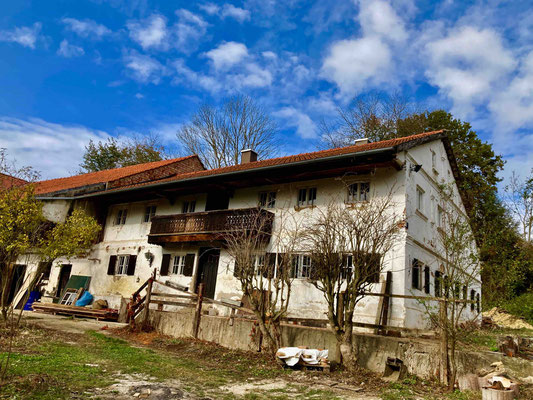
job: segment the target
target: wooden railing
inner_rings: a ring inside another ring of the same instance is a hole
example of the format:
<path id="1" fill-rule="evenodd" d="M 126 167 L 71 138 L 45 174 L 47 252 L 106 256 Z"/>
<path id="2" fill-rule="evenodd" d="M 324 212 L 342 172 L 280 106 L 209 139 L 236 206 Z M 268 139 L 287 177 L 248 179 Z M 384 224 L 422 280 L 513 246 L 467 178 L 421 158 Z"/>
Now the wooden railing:
<path id="1" fill-rule="evenodd" d="M 255 208 L 248 208 L 246 209 L 236 209 L 201 212 L 160 216 L 153 217 L 149 236 L 152 237 L 171 235 L 218 234 L 228 232 L 246 230 L 260 230 L 262 234 L 270 235 L 274 218 L 274 214 L 266 210 Z"/>

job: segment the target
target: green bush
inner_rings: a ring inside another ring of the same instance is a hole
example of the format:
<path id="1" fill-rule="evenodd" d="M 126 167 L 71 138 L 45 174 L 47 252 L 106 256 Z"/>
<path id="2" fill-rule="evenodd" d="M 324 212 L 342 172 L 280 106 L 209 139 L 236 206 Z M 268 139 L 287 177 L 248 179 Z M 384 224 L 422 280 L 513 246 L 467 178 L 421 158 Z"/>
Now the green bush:
<path id="1" fill-rule="evenodd" d="M 524 318 L 528 322 L 533 324 L 533 292 L 527 292 L 503 303 L 501 307 L 511 314 Z"/>

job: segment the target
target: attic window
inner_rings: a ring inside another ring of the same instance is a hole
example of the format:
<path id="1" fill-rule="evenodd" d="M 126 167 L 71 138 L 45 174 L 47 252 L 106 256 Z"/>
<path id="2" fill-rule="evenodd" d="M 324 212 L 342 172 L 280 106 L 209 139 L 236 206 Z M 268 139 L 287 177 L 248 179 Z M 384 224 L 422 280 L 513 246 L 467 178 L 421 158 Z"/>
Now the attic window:
<path id="1" fill-rule="evenodd" d="M 152 206 L 147 206 L 145 209 L 145 213 L 143 221 L 146 223 L 151 221 L 154 216 L 155 216 L 156 210 L 156 206 L 154 205 Z"/>

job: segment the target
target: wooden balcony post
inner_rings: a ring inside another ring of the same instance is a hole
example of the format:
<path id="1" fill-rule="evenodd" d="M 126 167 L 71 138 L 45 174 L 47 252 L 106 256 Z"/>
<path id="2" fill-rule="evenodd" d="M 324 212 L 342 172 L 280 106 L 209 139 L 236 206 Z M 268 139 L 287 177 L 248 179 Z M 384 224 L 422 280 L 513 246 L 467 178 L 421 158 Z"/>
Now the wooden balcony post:
<path id="1" fill-rule="evenodd" d="M 202 307 L 204 288 L 204 283 L 200 283 L 198 289 L 198 294 L 195 314 L 193 324 L 193 336 L 196 340 L 198 337 L 199 329 L 201 320 L 202 312 Z"/>
<path id="2" fill-rule="evenodd" d="M 151 298 L 153 283 L 155 279 L 157 269 L 154 269 L 152 276 L 149 280 L 146 289 L 146 296 L 144 304 L 145 307 L 145 311 L 143 317 L 142 329 L 147 329 L 149 326 L 149 309 Z"/>

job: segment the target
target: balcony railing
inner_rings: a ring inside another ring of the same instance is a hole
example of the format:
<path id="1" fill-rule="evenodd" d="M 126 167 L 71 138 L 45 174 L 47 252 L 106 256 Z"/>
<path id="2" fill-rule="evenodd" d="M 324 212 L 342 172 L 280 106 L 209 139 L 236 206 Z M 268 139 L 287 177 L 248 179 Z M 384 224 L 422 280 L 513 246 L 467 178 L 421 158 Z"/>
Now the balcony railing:
<path id="1" fill-rule="evenodd" d="M 248 208 L 246 209 L 233 209 L 191 213 L 160 216 L 153 217 L 149 237 L 149 243 L 179 242 L 188 241 L 213 240 L 223 240 L 225 234 L 246 230 L 252 231 L 255 230 L 260 234 L 269 237 L 271 233 L 274 214 L 266 210 L 255 208 Z"/>

